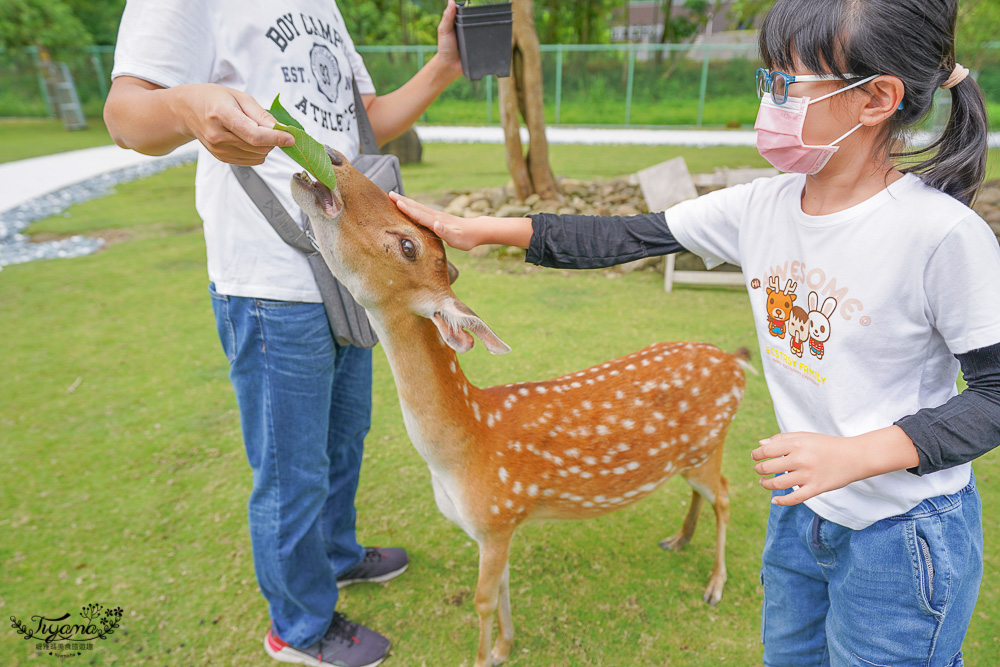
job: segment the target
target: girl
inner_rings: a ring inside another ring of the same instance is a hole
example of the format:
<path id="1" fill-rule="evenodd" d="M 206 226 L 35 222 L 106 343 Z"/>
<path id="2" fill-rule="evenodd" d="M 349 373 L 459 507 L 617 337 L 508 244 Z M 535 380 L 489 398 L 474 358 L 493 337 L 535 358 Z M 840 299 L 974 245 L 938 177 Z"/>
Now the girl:
<path id="1" fill-rule="evenodd" d="M 661 213 L 622 218 L 539 215 L 517 219 L 458 219 L 400 197 L 397 206 L 458 249 L 496 242 L 526 247 L 528 261 L 545 266 L 587 268 L 612 265 L 645 256 L 688 250 L 700 255 L 710 267 L 726 261 L 742 266 L 748 282 L 767 381 L 781 433 L 763 440 L 752 454 L 763 487 L 773 492 L 762 566 L 764 663 L 769 666 L 854 665 L 963 665 L 961 647 L 977 597 L 982 571 L 982 510 L 969 462 L 1000 442 L 1000 248 L 989 227 L 968 207 L 984 177 L 987 127 L 981 91 L 954 58 L 955 0 L 777 0 L 760 28 L 760 50 L 767 69 L 758 70 L 758 148 L 784 175 L 712 193 Z M 757 285 L 790 285 L 796 307 L 806 305 L 811 349 L 823 351 L 800 357 L 787 354 L 787 341 L 770 335 L 766 296 Z M 951 91 L 952 115 L 943 135 L 927 149 L 899 154 L 905 132 L 925 116 L 939 87 Z M 970 388 L 957 396 L 955 379 L 961 367 Z"/>

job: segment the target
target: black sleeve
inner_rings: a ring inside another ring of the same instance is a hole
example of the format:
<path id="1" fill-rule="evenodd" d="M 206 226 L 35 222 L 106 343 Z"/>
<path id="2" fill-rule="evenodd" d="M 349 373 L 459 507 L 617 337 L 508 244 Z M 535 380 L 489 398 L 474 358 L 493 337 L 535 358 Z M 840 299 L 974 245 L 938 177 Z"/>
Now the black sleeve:
<path id="1" fill-rule="evenodd" d="M 526 257 L 527 262 L 553 268 L 587 269 L 609 267 L 642 258 L 679 252 L 684 250 L 668 229 L 664 212 L 624 217 L 604 217 L 569 215 L 539 214 L 531 216 L 533 231 Z"/>
<path id="2" fill-rule="evenodd" d="M 956 356 L 968 386 L 963 392 L 940 407 L 921 410 L 896 422 L 913 442 L 919 454 L 919 465 L 908 472 L 921 475 L 946 469 L 975 459 L 1000 445 L 1000 343 Z"/>

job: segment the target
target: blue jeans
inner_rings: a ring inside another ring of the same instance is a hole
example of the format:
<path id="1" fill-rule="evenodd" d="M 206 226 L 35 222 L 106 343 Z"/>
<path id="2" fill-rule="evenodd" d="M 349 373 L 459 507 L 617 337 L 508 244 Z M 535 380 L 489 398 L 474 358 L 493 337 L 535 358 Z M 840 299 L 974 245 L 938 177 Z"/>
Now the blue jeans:
<path id="1" fill-rule="evenodd" d="M 260 589 L 268 602 L 271 621 L 278 636 L 293 646 L 306 647 L 319 640 L 330 625 L 338 596 L 336 577 L 359 564 L 366 553 L 356 539 L 354 498 L 358 484 L 364 439 L 370 427 L 372 361 L 371 350 L 335 344 L 323 304 L 275 301 L 220 295 L 209 285 L 220 340 L 230 364 L 230 378 L 236 393 L 247 457 L 253 472 L 253 487 L 247 507 L 254 562 Z"/>
<path id="2" fill-rule="evenodd" d="M 908 667 L 962 667 L 961 648 L 977 598 L 983 569 L 982 507 L 973 476 L 968 486 L 956 494 L 928 499 L 903 515 L 887 518 L 857 532 L 819 517 L 803 504 L 789 507 L 771 506 L 763 557 L 762 580 L 764 591 L 761 632 L 765 666 Z"/>

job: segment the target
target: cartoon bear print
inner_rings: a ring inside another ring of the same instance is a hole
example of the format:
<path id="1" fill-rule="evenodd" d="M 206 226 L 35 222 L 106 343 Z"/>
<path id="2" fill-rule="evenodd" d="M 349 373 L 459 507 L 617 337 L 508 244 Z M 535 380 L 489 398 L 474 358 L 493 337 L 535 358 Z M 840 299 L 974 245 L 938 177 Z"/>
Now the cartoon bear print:
<path id="1" fill-rule="evenodd" d="M 794 293 L 797 284 L 791 280 L 787 281 L 785 288 L 781 291 L 779 276 L 770 276 L 768 280 L 767 295 L 767 304 L 768 330 L 772 336 L 784 339 L 786 334 L 786 323 L 790 316 L 794 301 L 797 297 Z"/>
<path id="2" fill-rule="evenodd" d="M 804 342 L 809 339 L 808 313 L 802 308 L 798 306 L 794 306 L 791 310 L 790 317 L 787 323 L 787 330 L 790 337 L 790 349 L 793 354 L 800 358 L 803 356 Z"/>
<path id="3" fill-rule="evenodd" d="M 824 343 L 830 338 L 831 332 L 830 317 L 833 313 L 837 305 L 837 300 L 829 296 L 818 310 L 819 295 L 812 290 L 808 296 L 808 305 L 809 309 L 808 318 L 809 350 L 812 355 L 821 360 L 825 354 Z"/>

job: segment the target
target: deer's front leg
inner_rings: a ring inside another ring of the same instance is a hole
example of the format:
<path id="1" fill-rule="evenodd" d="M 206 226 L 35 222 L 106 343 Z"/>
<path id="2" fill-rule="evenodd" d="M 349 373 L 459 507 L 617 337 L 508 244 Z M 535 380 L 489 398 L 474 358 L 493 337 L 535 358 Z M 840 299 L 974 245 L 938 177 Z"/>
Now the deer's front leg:
<path id="1" fill-rule="evenodd" d="M 510 534 L 500 537 L 483 538 L 479 543 L 480 555 L 479 575 L 475 599 L 475 605 L 480 621 L 480 635 L 475 667 L 488 667 L 502 662 L 506 657 L 506 653 L 502 656 L 497 656 L 497 662 L 491 659 L 490 651 L 493 617 L 498 604 L 501 586 L 507 566 L 510 540 Z M 501 638 L 497 646 L 504 644 L 504 624 L 501 620 Z"/>
<path id="2" fill-rule="evenodd" d="M 505 566 L 499 589 L 498 614 L 498 628 L 499 636 L 492 652 L 493 665 L 498 665 L 504 662 L 509 656 L 514 635 L 510 599 L 510 574 L 509 563 Z"/>

